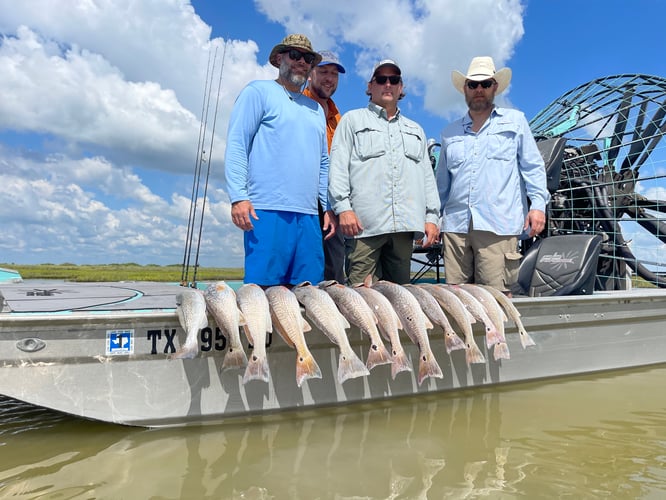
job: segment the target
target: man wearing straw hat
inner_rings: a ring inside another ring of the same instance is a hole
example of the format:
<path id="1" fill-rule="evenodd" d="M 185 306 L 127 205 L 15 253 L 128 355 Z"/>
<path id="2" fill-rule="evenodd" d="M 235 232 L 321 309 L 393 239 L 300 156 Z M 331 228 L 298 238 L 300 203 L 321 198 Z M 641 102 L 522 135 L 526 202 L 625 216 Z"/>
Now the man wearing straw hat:
<path id="1" fill-rule="evenodd" d="M 494 106 L 494 97 L 506 89 L 511 80 L 511 71 L 508 67 L 496 71 L 492 57 L 483 56 L 473 58 L 465 75 L 458 71 L 452 71 L 453 86 L 464 95 L 468 108 L 468 113 L 445 128 L 442 134 L 440 156 L 436 175 L 442 210 L 442 239 L 446 278 L 448 284 L 473 283 L 490 285 L 510 295 L 510 286 L 516 281 L 520 255 L 517 249 L 519 236 L 531 238 L 545 230 L 545 206 L 549 200 L 544 163 L 524 115 L 521 111 Z"/>
<path id="2" fill-rule="evenodd" d="M 225 160 L 225 174 L 233 223 L 244 231 L 245 268 L 244 282 L 263 286 L 292 285 L 305 281 L 317 283 L 323 279 L 324 259 L 322 245 L 322 233 L 318 213 L 318 203 L 328 209 L 327 185 L 329 160 L 324 112 L 318 103 L 302 94 L 302 90 L 313 67 L 321 61 L 321 55 L 315 52 L 306 36 L 292 33 L 272 49 L 268 61 L 280 70 L 276 80 L 251 81 L 240 93 L 234 105 L 229 124 Z M 332 212 L 327 211 L 323 219 L 329 238 L 335 234 L 337 221 Z"/>

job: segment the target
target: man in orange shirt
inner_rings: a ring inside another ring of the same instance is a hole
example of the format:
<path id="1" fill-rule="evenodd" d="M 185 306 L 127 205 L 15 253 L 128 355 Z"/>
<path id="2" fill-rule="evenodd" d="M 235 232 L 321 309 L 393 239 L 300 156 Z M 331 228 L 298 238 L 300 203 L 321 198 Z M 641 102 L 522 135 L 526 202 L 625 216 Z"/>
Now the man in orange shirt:
<path id="1" fill-rule="evenodd" d="M 337 107 L 331 97 L 337 89 L 339 73 L 345 73 L 345 69 L 335 54 L 329 51 L 319 51 L 322 58 L 321 62 L 313 68 L 310 74 L 307 87 L 303 93 L 317 102 L 322 106 L 326 119 L 326 125 L 329 153 L 335 130 L 340 119 L 341 115 Z M 325 261 L 324 280 L 334 280 L 344 284 L 346 280 L 344 270 L 344 259 L 345 255 L 344 238 L 341 232 L 337 231 L 333 237 L 323 241 Z M 325 236 L 329 228 L 322 226 L 322 231 Z M 320 206 L 320 219 L 323 225 L 323 213 Z"/>

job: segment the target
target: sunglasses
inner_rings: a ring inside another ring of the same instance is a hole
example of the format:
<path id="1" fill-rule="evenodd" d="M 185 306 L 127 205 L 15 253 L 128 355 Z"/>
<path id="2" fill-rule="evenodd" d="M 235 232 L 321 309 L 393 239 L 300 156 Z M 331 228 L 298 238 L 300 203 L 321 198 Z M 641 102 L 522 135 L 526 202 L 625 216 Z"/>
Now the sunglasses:
<path id="1" fill-rule="evenodd" d="M 491 79 L 492 80 L 476 81 L 471 81 L 471 80 L 466 83 L 467 87 L 472 90 L 476 89 L 479 85 L 484 89 L 487 89 L 494 85 L 495 81 Z"/>
<path id="2" fill-rule="evenodd" d="M 307 64 L 312 64 L 315 59 L 315 55 L 311 53 L 305 53 L 300 51 L 296 49 L 289 49 L 291 50 L 286 50 L 281 53 L 287 53 L 292 60 L 299 61 L 302 57 Z"/>
<path id="3" fill-rule="evenodd" d="M 388 76 L 384 75 L 378 75 L 373 78 L 376 83 L 380 85 L 382 85 L 386 84 L 387 80 L 389 81 L 391 85 L 395 85 L 399 84 L 401 80 L 401 76 L 397 75 L 392 75 Z"/>

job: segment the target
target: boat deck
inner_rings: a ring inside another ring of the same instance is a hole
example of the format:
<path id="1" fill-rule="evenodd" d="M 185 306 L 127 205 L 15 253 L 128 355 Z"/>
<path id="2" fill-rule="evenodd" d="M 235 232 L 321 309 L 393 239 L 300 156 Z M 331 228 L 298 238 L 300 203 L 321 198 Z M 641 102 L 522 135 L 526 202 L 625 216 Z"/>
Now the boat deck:
<path id="1" fill-rule="evenodd" d="M 174 284 L 154 282 L 109 282 L 87 283 L 45 281 L 40 282 L 0 284 L 0 312 L 8 312 L 21 314 L 50 313 L 121 311 L 150 311 L 155 310 L 166 311 L 175 310 L 176 305 L 175 297 L 182 288 Z"/>

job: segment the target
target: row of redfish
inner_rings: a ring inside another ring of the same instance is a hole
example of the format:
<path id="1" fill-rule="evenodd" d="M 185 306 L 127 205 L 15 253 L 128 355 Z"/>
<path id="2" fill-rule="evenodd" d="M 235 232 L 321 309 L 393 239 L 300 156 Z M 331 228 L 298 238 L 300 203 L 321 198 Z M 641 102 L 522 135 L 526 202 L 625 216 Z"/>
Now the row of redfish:
<path id="1" fill-rule="evenodd" d="M 430 347 L 428 331 L 436 325 L 443 329 L 447 353 L 465 348 L 467 364 L 485 363 L 485 358 L 474 339 L 472 324 L 480 322 L 484 325 L 486 343 L 496 359 L 509 359 L 509 351 L 504 334 L 504 324 L 509 318 L 516 324 L 523 348 L 535 344 L 522 325 L 519 312 L 506 296 L 492 287 L 477 285 L 408 284 L 403 285 L 381 280 L 373 284 L 369 279 L 364 283 L 350 288 L 333 281 L 324 281 L 315 286 L 306 281 L 294 287 L 274 286 L 264 290 L 256 284 L 243 284 L 236 293 L 225 281 L 213 283 L 202 292 L 192 289 L 183 290 L 177 297 L 177 311 L 180 323 L 186 332 L 186 341 L 172 358 L 193 358 L 198 352 L 198 332 L 207 325 L 207 310 L 212 315 L 217 325 L 228 340 L 229 346 L 222 368 L 245 368 L 243 383 L 253 380 L 268 381 L 270 374 L 265 348 L 266 334 L 274 328 L 288 345 L 296 350 L 296 380 L 299 387 L 306 378 L 321 378 L 321 372 L 306 343 L 304 334 L 312 329 L 310 322 L 339 347 L 338 382 L 367 375 L 374 366 L 391 363 L 392 378 L 402 371 L 412 371 L 400 340 L 399 330 L 403 330 L 419 350 L 418 384 L 428 377 L 443 378 L 442 372 Z M 353 325 L 369 338 L 370 345 L 365 365 L 350 346 L 346 331 Z M 253 349 L 249 360 L 244 352 L 239 333 L 241 326 Z M 451 325 L 449 317 L 453 319 L 463 335 L 458 335 Z M 305 310 L 306 320 L 301 313 L 301 304 Z M 389 350 L 384 343 L 385 339 L 391 345 Z"/>

